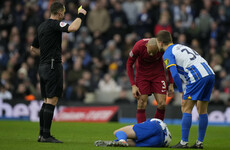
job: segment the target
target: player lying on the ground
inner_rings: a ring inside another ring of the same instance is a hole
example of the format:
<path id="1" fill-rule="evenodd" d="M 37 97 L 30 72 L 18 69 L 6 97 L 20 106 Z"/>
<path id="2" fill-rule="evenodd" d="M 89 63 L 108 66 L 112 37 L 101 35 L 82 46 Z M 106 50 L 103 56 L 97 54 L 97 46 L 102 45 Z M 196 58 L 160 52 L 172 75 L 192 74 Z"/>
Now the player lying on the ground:
<path id="1" fill-rule="evenodd" d="M 114 147 L 126 147 L 130 146 L 137 147 L 168 147 L 171 141 L 171 135 L 165 123 L 159 119 L 153 118 L 142 123 L 131 125 L 126 126 L 114 131 L 114 135 L 115 135 L 117 139 L 113 141 L 106 141 L 98 140 L 100 141 L 95 141 L 95 146 L 101 146 L 105 147 L 109 146 Z"/>

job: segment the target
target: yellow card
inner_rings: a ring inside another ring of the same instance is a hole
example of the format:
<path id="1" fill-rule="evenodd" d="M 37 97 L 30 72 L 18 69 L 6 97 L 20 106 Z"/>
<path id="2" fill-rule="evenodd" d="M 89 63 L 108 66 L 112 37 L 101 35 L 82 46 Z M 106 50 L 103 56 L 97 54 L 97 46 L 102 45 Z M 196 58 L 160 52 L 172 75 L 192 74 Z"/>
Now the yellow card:
<path id="1" fill-rule="evenodd" d="M 78 12 L 81 8 L 82 10 L 82 4 L 78 9 Z"/>

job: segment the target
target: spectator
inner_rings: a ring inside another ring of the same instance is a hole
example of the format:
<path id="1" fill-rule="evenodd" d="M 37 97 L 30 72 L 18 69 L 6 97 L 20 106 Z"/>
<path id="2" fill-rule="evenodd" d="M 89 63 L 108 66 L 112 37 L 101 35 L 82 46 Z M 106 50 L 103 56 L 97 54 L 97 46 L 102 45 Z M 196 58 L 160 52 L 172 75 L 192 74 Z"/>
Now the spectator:
<path id="1" fill-rule="evenodd" d="M 114 61 L 117 56 L 118 58 L 121 54 L 120 50 L 116 47 L 116 45 L 115 41 L 112 40 L 107 43 L 107 47 L 105 49 L 102 54 L 103 59 L 104 59 L 106 64 L 108 65 Z"/>
<path id="2" fill-rule="evenodd" d="M 177 43 L 180 44 L 187 45 L 187 42 L 185 34 L 181 33 L 183 34 L 179 34 Z"/>
<path id="3" fill-rule="evenodd" d="M 164 30 L 166 30 L 170 32 L 171 34 L 172 32 L 172 26 L 170 24 L 170 17 L 168 12 L 166 11 L 162 12 L 162 13 L 159 20 L 158 24 L 155 26 L 154 31 L 154 35 L 156 35 L 159 31 Z"/>
<path id="4" fill-rule="evenodd" d="M 124 37 L 123 37 L 119 34 L 115 34 L 113 37 L 113 39 L 115 42 L 118 48 L 121 49 L 123 48 L 123 43 Z"/>
<path id="5" fill-rule="evenodd" d="M 84 49 L 80 49 L 79 52 L 79 56 L 82 60 L 82 65 L 84 68 L 85 69 L 89 69 L 89 68 L 91 64 L 92 59 L 88 52 Z"/>
<path id="6" fill-rule="evenodd" d="M 6 89 L 4 85 L 0 82 L 0 99 L 3 100 L 11 100 L 12 99 L 12 95 L 11 92 Z"/>
<path id="7" fill-rule="evenodd" d="M 230 107 L 230 98 L 228 98 L 227 103 L 227 105 L 225 106 Z"/>
<path id="8" fill-rule="evenodd" d="M 122 9 L 122 6 L 120 2 L 116 1 L 115 0 L 114 6 L 113 4 L 114 8 L 111 13 L 110 16 L 111 16 L 111 20 L 112 24 L 114 23 L 116 19 L 120 19 L 123 24 L 125 25 L 129 24 L 128 23 L 127 17 L 125 13 Z"/>
<path id="9" fill-rule="evenodd" d="M 193 16 L 189 13 L 188 13 L 186 9 L 186 5 L 184 4 L 182 4 L 180 8 L 180 12 L 178 20 L 180 20 L 182 25 L 183 30 L 185 30 L 191 26 L 193 20 Z"/>
<path id="10" fill-rule="evenodd" d="M 120 88 L 115 81 L 109 74 L 105 74 L 103 79 L 100 80 L 98 86 L 100 91 L 109 92 L 116 91 L 120 91 Z"/>
<path id="11" fill-rule="evenodd" d="M 72 18 L 71 14 L 70 13 L 66 13 L 63 21 L 69 24 L 71 24 L 73 19 Z M 67 36 L 68 37 L 68 41 L 70 42 L 74 42 L 75 38 L 74 37 L 74 33 L 72 32 L 70 33 L 63 33 L 63 36 Z"/>
<path id="12" fill-rule="evenodd" d="M 230 56 L 230 39 L 226 39 L 228 40 L 225 40 L 224 45 L 222 49 L 222 52 L 221 52 L 223 56 L 224 59 L 228 59 Z"/>
<path id="13" fill-rule="evenodd" d="M 219 40 L 219 34 L 218 36 L 219 32 L 218 26 L 217 22 L 213 21 L 211 24 L 211 32 L 210 30 L 211 34 L 210 32 L 210 37 L 217 40 L 218 38 Z"/>
<path id="14" fill-rule="evenodd" d="M 196 52 L 202 56 L 203 52 L 203 50 L 201 49 L 199 41 L 197 39 L 193 39 L 191 42 L 191 49 L 192 47 L 195 51 L 196 49 Z M 210 51 L 211 51 L 211 50 L 210 49 Z"/>
<path id="15" fill-rule="evenodd" d="M 25 85 L 22 83 L 20 83 L 17 88 L 16 91 L 16 93 L 15 93 L 13 98 L 16 99 L 25 99 L 26 93 L 27 90 Z"/>
<path id="16" fill-rule="evenodd" d="M 227 24 L 229 25 L 230 23 L 230 0 L 224 0 L 224 4 L 226 11 Z"/>
<path id="17" fill-rule="evenodd" d="M 95 67 L 93 67 L 91 82 L 92 89 L 98 89 L 99 80 L 100 80 L 102 72 L 101 74 L 101 72 L 99 68 Z"/>
<path id="18" fill-rule="evenodd" d="M 82 86 L 85 90 L 87 92 L 94 92 L 94 90 L 92 86 L 92 81 L 91 83 L 92 79 L 92 76 L 90 72 L 88 71 L 84 71 L 82 75 L 82 77 L 79 81 L 78 84 Z"/>
<path id="19" fill-rule="evenodd" d="M 87 19 L 87 25 L 89 29 L 94 35 L 94 37 L 99 37 L 100 35 L 104 33 L 109 29 L 110 25 L 110 16 L 108 12 L 103 6 L 101 0 L 97 0 L 95 7 L 89 13 Z"/>
<path id="20" fill-rule="evenodd" d="M 173 19 L 175 23 L 177 21 L 180 20 L 180 0 L 173 0 L 172 2 L 172 6 L 171 4 L 170 8 L 173 15 Z"/>
<path id="21" fill-rule="evenodd" d="M 28 77 L 34 86 L 36 85 L 37 81 L 37 66 L 35 66 L 35 61 L 33 57 L 29 56 L 26 61 L 28 68 Z"/>
<path id="22" fill-rule="evenodd" d="M 121 86 L 122 89 L 127 91 L 130 90 L 131 90 L 131 86 L 129 80 L 129 79 L 126 73 L 122 74 L 118 79 L 118 85 Z"/>
<path id="23" fill-rule="evenodd" d="M 160 15 L 160 10 L 159 3 L 161 3 L 157 0 L 151 0 L 150 2 L 150 6 L 151 6 L 148 12 L 148 14 L 149 14 L 152 21 L 152 25 L 150 26 L 154 27 L 157 23 L 159 19 Z"/>
<path id="24" fill-rule="evenodd" d="M 187 38 L 189 42 L 193 40 L 192 39 L 196 38 L 197 40 L 199 38 L 200 30 L 198 25 L 194 22 L 193 21 L 191 25 L 186 31 Z"/>
<path id="25" fill-rule="evenodd" d="M 71 92 L 70 100 L 77 102 L 83 102 L 85 98 L 85 90 L 83 86 L 79 85 L 76 84 L 74 88 L 72 94 Z"/>
<path id="26" fill-rule="evenodd" d="M 218 9 L 217 11 L 218 5 L 217 7 L 218 3 L 218 2 L 208 0 L 207 2 L 207 0 L 203 0 L 204 8 L 205 9 L 206 9 L 211 16 L 212 18 L 216 19 L 218 15 L 217 16 Z"/>
<path id="27" fill-rule="evenodd" d="M 114 62 L 110 64 L 109 67 L 109 71 L 108 72 L 113 79 L 117 80 L 118 76 L 118 64 Z"/>
<path id="28" fill-rule="evenodd" d="M 109 37 L 112 38 L 113 38 L 113 36 L 117 34 L 121 36 L 122 37 L 124 37 L 126 33 L 126 29 L 124 25 L 123 24 L 122 20 L 119 18 L 115 18 L 115 19 L 109 31 L 110 33 Z"/>
<path id="29" fill-rule="evenodd" d="M 5 71 L 1 72 L 1 79 L 0 83 L 4 85 L 6 85 L 6 84 L 11 82 L 11 76 L 9 71 Z M 9 90 L 9 89 L 8 88 L 8 90 Z"/>
<path id="30" fill-rule="evenodd" d="M 98 38 L 97 38 L 93 41 L 93 45 L 92 43 L 89 48 L 89 52 L 92 57 L 95 57 L 100 58 L 101 56 L 101 54 L 104 49 L 104 45 L 102 39 Z"/>
<path id="31" fill-rule="evenodd" d="M 131 103 L 130 100 L 127 95 L 127 91 L 125 90 L 121 90 L 119 96 L 119 97 L 114 100 L 114 104 L 120 105 L 121 104 L 130 104 Z"/>
<path id="32" fill-rule="evenodd" d="M 143 38 L 145 33 L 150 32 L 151 32 L 152 25 L 152 21 L 150 17 L 151 17 L 149 13 L 148 12 L 149 8 L 150 10 L 150 5 L 147 1 L 142 8 L 141 14 L 140 12 L 138 15 L 136 26 L 136 31 L 138 35 L 142 38 Z"/>
<path id="33" fill-rule="evenodd" d="M 213 19 L 207 11 L 206 9 L 202 9 L 198 18 L 197 17 L 195 21 L 197 25 L 198 27 L 199 25 L 200 33 L 200 38 L 202 43 L 207 43 L 208 39 L 209 39 L 209 35 L 211 27 L 211 23 L 213 22 Z"/>
<path id="34" fill-rule="evenodd" d="M 5 54 L 5 50 L 3 46 L 0 46 L 0 69 L 2 70 L 6 69 L 6 68 L 9 58 L 7 54 L 6 52 Z"/>
<path id="35" fill-rule="evenodd" d="M 222 77 L 221 88 L 219 89 L 223 91 L 221 92 L 225 92 L 224 93 L 229 95 L 230 93 L 230 75 L 226 75 L 226 71 L 225 73 L 224 71 L 225 75 L 226 76 Z"/>
<path id="36" fill-rule="evenodd" d="M 224 106 L 225 105 L 223 101 L 220 97 L 220 91 L 218 90 L 214 90 L 213 93 L 213 99 L 210 100 L 209 105 L 212 106 Z"/>
<path id="37" fill-rule="evenodd" d="M 11 28 L 12 27 L 14 22 L 14 18 L 13 14 L 11 10 L 11 5 L 12 5 L 11 1 L 6 1 L 5 0 L 4 5 L 1 10 L 0 13 L 0 30 L 4 30 L 5 29 L 9 32 Z"/>
<path id="38" fill-rule="evenodd" d="M 72 86 L 78 82 L 78 81 L 82 76 L 83 71 L 82 68 L 82 60 L 81 58 L 77 58 L 75 62 L 74 63 L 73 69 L 68 72 L 66 80 L 67 81 L 67 85 L 68 85 Z"/>
<path id="39" fill-rule="evenodd" d="M 122 7 L 122 8 L 126 15 L 128 20 L 128 25 L 132 26 L 131 27 L 135 26 L 137 19 L 138 14 L 137 7 L 134 1 L 132 0 L 127 0 L 123 2 Z"/>
<path id="40" fill-rule="evenodd" d="M 76 37 L 76 41 L 75 45 L 79 45 L 82 41 L 83 42 L 87 45 L 91 45 L 91 44 L 93 41 L 92 37 L 89 35 L 89 32 L 87 27 L 81 27 L 80 30 L 80 35 L 79 33 Z"/>
<path id="41" fill-rule="evenodd" d="M 218 34 L 219 34 L 218 39 L 218 43 L 221 43 L 222 42 L 224 37 L 226 33 L 227 27 L 228 26 L 227 23 L 228 21 L 226 15 L 226 8 L 225 10 L 224 6 L 220 6 L 218 12 L 218 16 L 216 20 L 219 31 Z"/>
<path id="42" fill-rule="evenodd" d="M 5 49 L 7 47 L 8 39 L 8 35 L 9 35 L 7 30 L 4 30 L 0 29 L 0 40 L 1 38 L 0 43 Z"/>

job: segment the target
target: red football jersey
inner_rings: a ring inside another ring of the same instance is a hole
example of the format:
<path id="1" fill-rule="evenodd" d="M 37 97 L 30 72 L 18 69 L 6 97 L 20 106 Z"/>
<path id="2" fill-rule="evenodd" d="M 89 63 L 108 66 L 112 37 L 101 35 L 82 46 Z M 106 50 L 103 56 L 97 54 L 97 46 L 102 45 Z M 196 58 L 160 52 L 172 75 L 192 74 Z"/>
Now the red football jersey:
<path id="1" fill-rule="evenodd" d="M 133 85 L 135 84 L 134 77 L 134 72 L 133 65 L 136 61 L 136 72 L 135 74 L 136 78 L 141 78 L 144 80 L 153 80 L 157 77 L 161 76 L 165 78 L 166 78 L 165 71 L 164 72 L 163 57 L 162 59 L 163 53 L 159 52 L 156 55 L 152 56 L 151 56 L 148 54 L 146 45 L 149 40 L 150 39 L 141 39 L 143 40 L 139 40 L 134 46 L 132 50 L 129 54 L 129 57 L 126 65 L 127 69 L 127 71 L 130 81 L 131 85 Z M 171 78 L 170 80 L 173 78 L 169 77 Z"/>

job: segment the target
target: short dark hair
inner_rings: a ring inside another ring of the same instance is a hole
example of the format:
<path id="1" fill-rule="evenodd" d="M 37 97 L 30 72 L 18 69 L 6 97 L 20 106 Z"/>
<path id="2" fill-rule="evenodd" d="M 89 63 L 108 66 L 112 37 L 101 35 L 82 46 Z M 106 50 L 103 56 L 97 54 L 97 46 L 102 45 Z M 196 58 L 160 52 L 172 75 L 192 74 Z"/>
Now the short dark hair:
<path id="1" fill-rule="evenodd" d="M 64 5 L 62 3 L 58 2 L 53 2 L 51 6 L 50 5 L 50 10 L 51 14 L 55 15 L 58 14 L 58 11 L 62 10 L 60 11 L 64 10 Z"/>
<path id="2" fill-rule="evenodd" d="M 158 32 L 156 36 L 156 37 L 159 42 L 163 42 L 163 44 L 167 45 L 173 42 L 172 40 L 172 36 L 171 36 L 170 32 L 169 32 L 166 30 L 162 30 Z"/>

